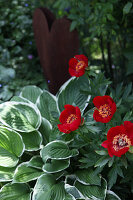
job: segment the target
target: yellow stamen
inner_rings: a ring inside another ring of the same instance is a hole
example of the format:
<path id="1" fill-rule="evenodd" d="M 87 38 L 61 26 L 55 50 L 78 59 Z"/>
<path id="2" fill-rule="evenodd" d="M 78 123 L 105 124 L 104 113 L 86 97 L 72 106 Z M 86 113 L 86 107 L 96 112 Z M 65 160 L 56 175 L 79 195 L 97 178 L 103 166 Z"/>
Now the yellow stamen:
<path id="1" fill-rule="evenodd" d="M 77 116 L 74 114 L 69 114 L 71 115 L 67 118 L 66 122 L 67 124 L 71 124 L 73 121 L 77 119 Z"/>
<path id="2" fill-rule="evenodd" d="M 113 147 L 115 151 L 118 151 L 126 147 L 130 147 L 131 145 L 131 141 L 128 137 L 127 135 L 123 134 L 118 134 L 120 135 L 116 135 L 113 140 Z"/>
<path id="3" fill-rule="evenodd" d="M 111 115 L 111 109 L 109 105 L 105 104 L 99 107 L 99 113 L 103 118 L 107 117 Z"/>
<path id="4" fill-rule="evenodd" d="M 85 62 L 83 61 L 79 61 L 76 66 L 76 70 L 77 72 L 81 69 L 85 67 Z"/>

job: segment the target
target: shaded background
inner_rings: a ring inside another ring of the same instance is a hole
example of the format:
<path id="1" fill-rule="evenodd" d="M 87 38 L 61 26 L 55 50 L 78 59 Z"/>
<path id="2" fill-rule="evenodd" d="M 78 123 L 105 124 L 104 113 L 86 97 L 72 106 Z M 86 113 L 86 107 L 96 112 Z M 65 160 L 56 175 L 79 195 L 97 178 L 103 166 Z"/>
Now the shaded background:
<path id="1" fill-rule="evenodd" d="M 50 1 L 42 0 L 14 0 L 10 1 L 0 0 L 0 74 L 0 101 L 5 101 L 11 98 L 13 94 L 17 94 L 23 86 L 33 84 L 43 88 L 47 89 L 47 83 L 44 78 L 40 64 L 35 43 L 32 25 L 32 18 L 34 10 L 39 7 L 46 7 L 54 13 L 57 18 L 67 16 L 72 22 L 70 29 L 70 32 L 76 28 L 78 31 L 80 42 L 79 54 L 84 53 L 89 59 L 89 66 L 91 70 L 97 73 L 101 71 L 105 71 L 105 76 L 112 81 L 112 85 L 116 86 L 116 84 L 122 81 L 126 84 L 133 79 L 133 22 L 132 18 L 133 9 L 133 5 L 132 1 L 120 0 L 81 0 L 80 2 L 77 0 L 48 0 Z"/>

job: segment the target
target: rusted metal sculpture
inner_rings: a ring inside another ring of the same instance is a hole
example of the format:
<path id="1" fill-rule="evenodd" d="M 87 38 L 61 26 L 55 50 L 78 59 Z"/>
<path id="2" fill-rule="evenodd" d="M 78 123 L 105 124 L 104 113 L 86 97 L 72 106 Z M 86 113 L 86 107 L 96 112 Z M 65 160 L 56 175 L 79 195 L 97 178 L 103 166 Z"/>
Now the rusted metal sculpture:
<path id="1" fill-rule="evenodd" d="M 49 89 L 51 93 L 56 94 L 62 84 L 70 78 L 70 76 L 68 70 L 68 63 L 69 59 L 78 53 L 79 42 L 78 38 L 78 34 L 76 30 L 70 32 L 70 27 L 71 21 L 66 18 L 66 17 L 60 19 L 56 19 L 55 17 L 48 9 L 44 8 L 38 8 L 34 11 L 33 20 L 33 26 L 36 44 L 42 68 L 43 68 L 44 75 L 46 80 L 47 80 Z"/>

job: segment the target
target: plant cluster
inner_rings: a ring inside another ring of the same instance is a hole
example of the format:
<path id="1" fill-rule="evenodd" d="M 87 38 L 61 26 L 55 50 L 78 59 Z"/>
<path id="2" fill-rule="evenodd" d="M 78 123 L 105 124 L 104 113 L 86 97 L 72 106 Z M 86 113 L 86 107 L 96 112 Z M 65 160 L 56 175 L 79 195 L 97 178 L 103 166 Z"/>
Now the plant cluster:
<path id="1" fill-rule="evenodd" d="M 132 182 L 133 146 L 133 116 L 132 111 L 133 107 L 132 103 L 133 95 L 132 83 L 125 88 L 121 84 L 117 86 L 115 90 L 108 86 L 110 82 L 102 73 L 98 74 L 93 73 L 87 70 L 86 62 L 87 57 L 81 55 L 77 55 L 69 61 L 69 66 L 73 71 L 73 77 L 68 80 L 60 89 L 56 96 L 50 94 L 47 90 L 43 90 L 35 86 L 28 86 L 24 87 L 19 96 L 15 96 L 9 101 L 0 104 L 0 179 L 1 183 L 0 198 L 2 200 L 18 199 L 27 200 L 83 200 L 87 199 L 96 200 L 124 200 L 132 198 L 133 186 Z M 72 66 L 71 61 L 74 61 Z"/>
<path id="2" fill-rule="evenodd" d="M 37 57 L 37 51 L 35 43 L 32 25 L 32 16 L 34 11 L 36 7 L 40 7 L 42 3 L 40 0 L 37 4 L 34 0 L 32 4 L 32 2 L 25 0 L 21 1 L 17 0 L 8 1 L 2 0 L 0 2 L 0 10 L 1 14 L 0 21 L 0 100 L 5 101 L 9 100 L 12 96 L 16 94 L 26 85 L 40 85 L 45 82 L 40 65 L 39 60 Z"/>

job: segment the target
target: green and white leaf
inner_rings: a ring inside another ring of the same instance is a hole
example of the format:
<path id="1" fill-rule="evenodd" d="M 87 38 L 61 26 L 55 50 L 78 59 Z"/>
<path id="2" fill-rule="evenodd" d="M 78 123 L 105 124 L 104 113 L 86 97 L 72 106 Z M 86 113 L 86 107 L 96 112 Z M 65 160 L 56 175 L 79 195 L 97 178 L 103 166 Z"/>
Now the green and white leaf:
<path id="1" fill-rule="evenodd" d="M 85 169 L 87 170 L 80 170 L 75 173 L 76 177 L 77 175 L 77 180 L 82 183 L 86 185 L 96 185 L 100 186 L 101 184 L 101 177 L 100 179 L 99 175 L 95 174 L 94 170 L 90 169 L 89 170 Z"/>
<path id="2" fill-rule="evenodd" d="M 49 143 L 41 150 L 40 154 L 41 152 L 41 156 L 44 162 L 45 163 L 49 158 L 52 159 L 60 160 L 61 159 L 67 159 L 74 156 L 78 155 L 78 151 L 76 149 L 70 150 L 68 146 L 65 142 L 61 141 L 53 141 Z"/>
<path id="3" fill-rule="evenodd" d="M 25 147 L 23 143 L 22 137 L 16 132 L 6 127 L 0 126 L 0 166 L 7 167 L 15 167 L 19 160 L 19 157 L 23 154 L 24 148 Z"/>
<path id="4" fill-rule="evenodd" d="M 59 116 L 59 111 L 57 107 L 57 101 L 55 96 L 50 93 L 46 90 L 44 90 L 42 94 L 39 97 L 37 101 L 37 106 L 39 109 L 42 116 L 43 117 L 47 119 L 49 121 L 50 121 L 55 118 L 58 118 Z"/>
<path id="5" fill-rule="evenodd" d="M 42 142 L 42 137 L 39 131 L 35 131 L 31 132 L 21 132 L 20 135 L 22 136 L 25 146 L 25 150 L 30 151 L 35 151 L 39 150 Z"/>
<path id="6" fill-rule="evenodd" d="M 43 140 L 43 144 L 45 145 L 49 142 L 49 138 L 52 133 L 52 125 L 51 124 L 47 119 L 43 118 L 42 117 L 42 122 L 40 128 L 39 126 L 39 130 L 42 136 Z"/>
<path id="7" fill-rule="evenodd" d="M 13 181 L 14 183 L 18 182 L 25 183 L 36 179 L 44 173 L 42 170 L 28 166 L 28 162 L 27 162 L 20 164 L 16 169 L 14 175 Z"/>
<path id="8" fill-rule="evenodd" d="M 1 167 L 0 165 L 0 182 L 5 182 L 12 181 L 15 169 L 15 167 L 13 168 Z"/>
<path id="9" fill-rule="evenodd" d="M 58 95 L 57 93 L 58 105 L 60 111 L 64 110 L 64 105 L 68 104 L 76 106 L 78 106 L 83 112 L 87 106 L 90 99 L 90 95 L 87 94 L 83 91 L 88 91 L 89 89 L 89 81 L 86 76 L 84 76 L 77 78 L 73 78 L 73 77 L 66 82 L 60 89 Z"/>
<path id="10" fill-rule="evenodd" d="M 10 101 L 19 102 L 30 103 L 30 101 L 29 100 L 19 96 L 13 96 Z"/>
<path id="11" fill-rule="evenodd" d="M 119 195 L 116 195 L 113 191 L 109 190 L 107 190 L 106 199 L 109 200 L 122 200 L 117 196 Z"/>
<path id="12" fill-rule="evenodd" d="M 79 192 L 75 186 L 72 186 L 68 184 L 65 184 L 65 188 L 68 194 L 70 194 L 76 198 L 77 199 L 79 199 L 83 197 L 80 192 Z"/>
<path id="13" fill-rule="evenodd" d="M 66 160 L 50 160 L 50 162 L 46 162 L 43 166 L 43 168 L 42 168 L 44 172 L 49 173 L 54 173 L 59 172 L 69 167 L 70 163 L 70 160 L 68 159 Z"/>
<path id="14" fill-rule="evenodd" d="M 56 182 L 56 181 L 53 176 L 53 175 L 48 174 L 50 175 L 42 175 L 42 176 L 38 178 L 37 182 L 34 188 L 33 197 L 32 199 L 35 200 L 64 200 L 66 196 L 66 192 L 64 187 L 64 183 L 63 182 L 57 183 Z"/>
<path id="15" fill-rule="evenodd" d="M 22 89 L 22 93 L 21 91 L 20 96 L 25 98 L 26 99 L 27 99 L 33 103 L 35 104 L 39 96 L 41 95 L 42 91 L 39 87 L 35 86 L 26 86 Z"/>
<path id="16" fill-rule="evenodd" d="M 67 194 L 64 200 L 76 200 L 75 197 L 70 194 Z"/>
<path id="17" fill-rule="evenodd" d="M 17 183 L 10 183 L 5 185 L 1 188 L 0 193 L 0 200 L 31 200 L 31 190 L 27 184 Z"/>
<path id="18" fill-rule="evenodd" d="M 91 185 L 85 185 L 77 181 L 75 182 L 75 186 L 81 193 L 85 198 L 91 198 L 93 200 L 105 200 L 107 188 L 107 186 L 106 182 L 103 178 L 102 181 L 101 186 Z"/>
<path id="19" fill-rule="evenodd" d="M 44 162 L 43 162 L 41 157 L 39 156 L 33 156 L 29 162 L 28 161 L 28 166 L 39 169 L 43 169 L 42 168 L 44 164 Z"/>
<path id="20" fill-rule="evenodd" d="M 11 101 L 12 102 L 7 102 L 0 104 L 0 121 L 5 125 L 17 131 L 24 132 L 31 132 L 39 128 L 39 127 L 41 123 L 41 116 L 39 111 L 36 106 L 34 107 L 33 108 L 32 104 L 15 102 Z"/>

